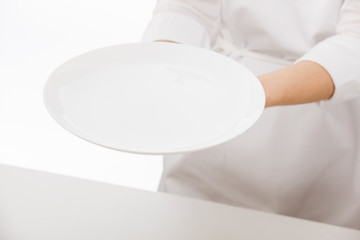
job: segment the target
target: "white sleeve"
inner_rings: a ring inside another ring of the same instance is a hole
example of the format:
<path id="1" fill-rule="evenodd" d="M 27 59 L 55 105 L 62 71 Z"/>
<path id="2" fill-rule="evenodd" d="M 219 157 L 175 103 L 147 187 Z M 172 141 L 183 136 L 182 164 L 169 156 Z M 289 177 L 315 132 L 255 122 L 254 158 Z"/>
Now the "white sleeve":
<path id="1" fill-rule="evenodd" d="M 306 60 L 313 61 L 319 64 L 325 68 L 331 76 L 335 86 L 335 92 L 331 99 L 326 101 L 321 102 L 322 105 L 340 102 L 360 97 L 360 0 L 345 0 L 340 10 L 339 19 L 336 29 L 336 35 L 326 39 L 316 45 L 308 52 L 297 61 Z"/>
<path id="2" fill-rule="evenodd" d="M 153 18 L 148 25 L 143 35 L 142 40 L 144 42 L 148 42 L 156 40 L 169 40 L 185 44 L 208 48 L 214 43 L 218 30 L 218 26 L 220 22 L 221 0 L 158 0 L 157 5 L 154 10 L 153 14 Z"/>

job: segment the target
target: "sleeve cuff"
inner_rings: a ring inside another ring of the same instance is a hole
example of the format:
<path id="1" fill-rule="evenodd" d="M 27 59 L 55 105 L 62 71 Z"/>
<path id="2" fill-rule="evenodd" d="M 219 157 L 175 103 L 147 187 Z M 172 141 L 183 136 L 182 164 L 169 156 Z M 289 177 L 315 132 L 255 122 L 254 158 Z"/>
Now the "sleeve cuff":
<path id="1" fill-rule="evenodd" d="M 350 35 L 337 35 L 327 39 L 324 41 L 318 44 L 302 57 L 296 61 L 298 62 L 304 60 L 313 61 L 319 64 L 326 69 L 334 81 L 335 89 L 334 95 L 329 100 L 321 101 L 319 106 L 324 106 L 329 104 L 346 101 L 360 96 L 360 39 Z"/>
<path id="2" fill-rule="evenodd" d="M 160 13 L 155 15 L 148 25 L 142 37 L 142 42 L 151 42 L 157 40 L 168 40 L 190 45 L 201 47 L 209 49 L 210 47 L 210 36 L 202 25 L 188 17 L 181 14 L 175 13 Z"/>

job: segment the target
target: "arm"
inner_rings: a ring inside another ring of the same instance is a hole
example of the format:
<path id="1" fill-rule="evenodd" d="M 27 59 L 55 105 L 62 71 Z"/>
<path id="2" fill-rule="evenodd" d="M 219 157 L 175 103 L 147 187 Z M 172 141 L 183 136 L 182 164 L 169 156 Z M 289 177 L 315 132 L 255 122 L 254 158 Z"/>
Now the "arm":
<path id="1" fill-rule="evenodd" d="M 218 26 L 220 21 L 221 0 L 158 0 L 153 13 L 153 18 L 149 23 L 142 37 L 142 42 L 149 42 L 159 40 L 167 40 L 175 42 L 207 48 L 211 47 L 215 40 L 219 30 Z"/>
<path id="2" fill-rule="evenodd" d="M 264 85 L 269 96 L 268 105 L 279 105 L 303 103 L 329 99 L 329 101 L 323 101 L 323 105 L 330 105 L 354 99 L 360 98 L 360 0 L 345 0 L 340 10 L 335 34 L 319 43 L 314 46 L 292 66 L 272 73 L 260 76 L 260 80 Z M 277 86 L 288 77 L 287 82 L 283 82 L 283 86 Z"/>
<path id="3" fill-rule="evenodd" d="M 301 61 L 293 65 L 276 71 L 264 74 L 258 77 L 264 89 L 266 98 L 266 107 L 281 105 L 289 105 L 306 103 L 330 99 L 334 92 L 335 87 L 330 75 L 321 65 L 311 61 Z M 177 42 L 166 40 L 156 40 L 156 42 L 166 42 L 175 43 Z"/>
<path id="4" fill-rule="evenodd" d="M 306 103 L 330 99 L 327 103 L 335 103 L 349 100 L 360 97 L 360 1 L 356 0 L 345 0 L 340 10 L 338 23 L 336 27 L 336 34 L 317 44 L 311 49 L 293 65 L 258 77 L 264 88 L 266 97 L 266 106 L 286 105 Z"/>
<path id="5" fill-rule="evenodd" d="M 266 107 L 281 105 L 287 105 L 307 103 L 312 102 L 329 99 L 333 95 L 335 88 L 334 84 L 328 72 L 320 65 L 311 61 L 301 61 L 293 65 L 276 71 L 264 74 L 258 77 L 264 88 L 266 99 Z"/>
<path id="6" fill-rule="evenodd" d="M 340 12 L 339 21 L 337 26 L 335 35 L 317 44 L 311 49 L 293 65 L 283 69 L 259 76 L 259 79 L 264 88 L 266 96 L 266 106 L 286 105 L 306 103 L 330 99 L 329 103 L 341 102 L 360 97 L 360 1 L 356 0 L 345 0 Z M 208 34 L 203 35 L 191 34 L 182 32 L 179 36 L 169 30 L 174 29 L 180 29 L 173 26 L 168 28 L 164 27 L 160 24 L 150 24 L 150 28 L 148 40 L 154 41 L 164 39 L 163 41 L 169 40 L 176 42 L 186 43 L 182 38 L 186 36 L 192 39 L 197 39 L 197 45 L 202 46 L 200 39 Z M 211 27 L 203 22 L 201 23 L 205 28 L 204 33 L 210 32 Z M 216 22 L 217 11 L 214 11 L 212 17 L 208 22 Z M 206 0 L 205 2 L 213 4 L 217 2 L 216 0 Z M 218 5 L 212 5 L 209 9 L 217 9 Z M 158 35 L 157 29 L 166 29 Z M 168 1 L 168 3 L 173 3 L 177 0 Z M 188 28 L 190 29 L 193 25 L 189 23 Z M 194 29 L 194 33 L 202 32 Z M 189 17 L 193 18 L 189 10 Z M 200 3 L 200 0 L 193 2 Z M 186 42 L 192 44 L 192 41 Z M 160 26 L 159 28 L 153 27 Z"/>

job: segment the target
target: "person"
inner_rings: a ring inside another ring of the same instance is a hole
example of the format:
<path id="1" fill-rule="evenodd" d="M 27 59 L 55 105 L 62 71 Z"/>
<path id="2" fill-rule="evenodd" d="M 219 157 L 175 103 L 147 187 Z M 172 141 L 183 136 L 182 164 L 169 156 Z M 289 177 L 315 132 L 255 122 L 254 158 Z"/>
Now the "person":
<path id="1" fill-rule="evenodd" d="M 158 0 L 153 17 L 145 30 L 142 42 L 167 41 L 207 48 L 233 58 L 256 74 L 264 89 L 266 97 L 266 108 L 257 123 L 242 135 L 223 144 L 207 149 L 184 154 L 164 156 L 164 170 L 159 189 L 161 191 L 233 205 L 353 228 L 360 228 L 360 0 L 334 0 L 330 1 L 314 0 L 275 1 L 259 0 L 250 1 L 238 0 Z"/>

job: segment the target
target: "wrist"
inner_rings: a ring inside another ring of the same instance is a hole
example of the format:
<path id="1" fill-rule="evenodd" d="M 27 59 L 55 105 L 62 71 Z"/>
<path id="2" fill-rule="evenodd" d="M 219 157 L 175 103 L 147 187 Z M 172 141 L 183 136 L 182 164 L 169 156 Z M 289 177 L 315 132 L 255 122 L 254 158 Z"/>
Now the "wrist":
<path id="1" fill-rule="evenodd" d="M 278 96 L 274 93 L 273 86 L 271 83 L 270 79 L 265 73 L 264 75 L 258 76 L 258 78 L 263 88 L 265 96 L 265 107 L 269 107 L 277 105 L 279 101 L 275 100 Z"/>

